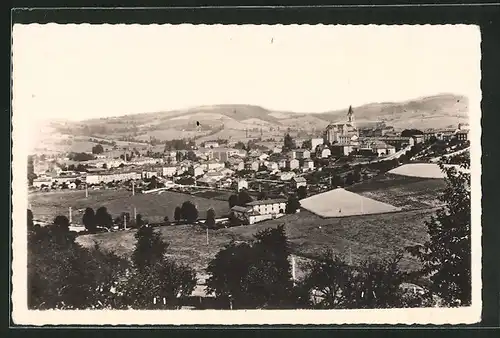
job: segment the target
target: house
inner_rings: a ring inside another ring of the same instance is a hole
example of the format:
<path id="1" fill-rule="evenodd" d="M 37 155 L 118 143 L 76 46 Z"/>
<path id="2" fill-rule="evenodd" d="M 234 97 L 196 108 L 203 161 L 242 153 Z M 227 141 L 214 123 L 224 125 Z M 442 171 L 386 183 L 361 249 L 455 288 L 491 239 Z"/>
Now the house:
<path id="1" fill-rule="evenodd" d="M 123 181 L 141 179 L 141 174 L 134 172 L 115 172 L 117 173 L 95 174 L 87 174 L 86 178 L 85 180 L 87 184 L 98 184 L 102 182 L 106 183 L 116 181 Z"/>
<path id="2" fill-rule="evenodd" d="M 275 154 L 278 154 L 282 152 L 282 146 L 276 146 L 272 148 L 272 152 Z"/>
<path id="3" fill-rule="evenodd" d="M 307 186 L 307 183 L 305 178 L 303 177 L 294 177 L 292 180 L 293 184 L 294 184 L 296 189 L 297 189 L 302 186 Z"/>
<path id="4" fill-rule="evenodd" d="M 324 141 L 324 139 L 322 138 L 312 138 L 311 141 L 311 151 L 315 151 L 316 150 L 318 146 L 323 145 Z"/>
<path id="5" fill-rule="evenodd" d="M 329 158 L 331 155 L 331 151 L 328 147 L 324 147 L 320 152 L 320 157 L 323 158 Z"/>
<path id="6" fill-rule="evenodd" d="M 412 137 L 414 141 L 415 144 L 423 143 L 424 141 L 424 135 L 422 134 L 418 135 L 413 135 Z"/>
<path id="7" fill-rule="evenodd" d="M 224 163 L 212 160 L 210 161 L 209 161 L 204 164 L 205 166 L 205 170 L 209 171 L 214 170 L 216 170 L 224 168 Z"/>
<path id="8" fill-rule="evenodd" d="M 354 145 L 349 143 L 336 143 L 338 144 L 333 144 L 332 147 L 333 154 L 339 156 L 348 156 L 354 149 Z"/>
<path id="9" fill-rule="evenodd" d="M 189 169 L 188 171 L 191 176 L 196 177 L 203 175 L 205 171 L 205 169 L 203 166 L 199 165 L 192 165 Z"/>
<path id="10" fill-rule="evenodd" d="M 378 138 L 378 140 L 390 145 L 394 146 L 396 148 L 396 152 L 407 146 L 412 146 L 416 143 L 412 137 L 380 137 L 382 138 Z M 425 135 L 424 138 L 425 140 Z"/>
<path id="11" fill-rule="evenodd" d="M 50 187 L 52 184 L 52 178 L 48 177 L 44 177 L 40 178 L 37 178 L 33 180 L 33 187 L 38 188 L 46 187 Z"/>
<path id="12" fill-rule="evenodd" d="M 221 180 L 225 175 L 219 171 L 210 171 L 212 172 L 208 172 L 203 176 L 210 179 L 215 182 Z"/>
<path id="13" fill-rule="evenodd" d="M 249 219 L 252 212 L 252 207 L 240 206 L 232 206 L 231 211 L 232 215 L 239 220 L 244 224 L 251 224 Z"/>
<path id="14" fill-rule="evenodd" d="M 242 179 L 241 179 L 237 181 L 237 190 L 238 192 L 243 189 L 248 189 L 248 182 L 246 180 Z"/>
<path id="15" fill-rule="evenodd" d="M 233 164 L 232 168 L 236 171 L 240 171 L 245 169 L 245 163 L 242 161 L 240 161 Z"/>
<path id="16" fill-rule="evenodd" d="M 301 159 L 310 158 L 310 151 L 306 149 L 294 149 L 289 152 L 289 157 L 292 159 Z"/>
<path id="17" fill-rule="evenodd" d="M 162 170 L 162 176 L 166 177 L 170 177 L 174 176 L 177 172 L 177 167 L 173 166 L 169 166 L 167 167 L 163 167 Z"/>
<path id="18" fill-rule="evenodd" d="M 250 161 L 252 162 L 248 162 L 245 164 L 245 168 L 249 170 L 258 171 L 260 166 L 260 162 L 258 161 Z"/>
<path id="19" fill-rule="evenodd" d="M 274 214 L 282 214 L 285 212 L 287 199 L 269 199 L 267 200 L 259 200 L 250 202 L 246 204 L 247 207 L 251 207 L 253 211 L 257 212 L 261 215 Z"/>
<path id="20" fill-rule="evenodd" d="M 234 170 L 232 170 L 229 168 L 223 168 L 216 171 L 218 172 L 225 176 L 230 176 L 234 174 Z"/>
<path id="21" fill-rule="evenodd" d="M 278 161 L 278 165 L 279 169 L 282 169 L 287 167 L 287 160 L 285 159 L 281 159 Z"/>
<path id="22" fill-rule="evenodd" d="M 374 143 L 376 144 L 372 145 L 372 151 L 379 156 L 385 156 L 390 155 L 395 153 L 396 151 L 395 147 L 391 145 L 389 145 L 383 142 L 376 142 Z"/>
<path id="23" fill-rule="evenodd" d="M 204 148 L 217 148 L 219 147 L 219 143 L 215 141 L 208 141 L 204 143 Z"/>
<path id="24" fill-rule="evenodd" d="M 279 166 L 277 162 L 268 162 L 267 165 L 266 165 L 269 171 L 275 171 L 279 169 Z"/>
<path id="25" fill-rule="evenodd" d="M 292 179 L 292 178 L 296 176 L 297 175 L 293 172 L 284 172 L 280 174 L 280 180 L 283 181 L 288 181 Z"/>
<path id="26" fill-rule="evenodd" d="M 158 177 L 158 173 L 155 171 L 143 171 L 142 174 L 142 178 L 145 179 L 151 179 L 154 175 L 154 177 Z"/>
<path id="27" fill-rule="evenodd" d="M 469 139 L 469 130 L 459 130 L 456 132 L 456 136 L 459 141 L 468 141 Z"/>
<path id="28" fill-rule="evenodd" d="M 298 159 L 292 159 L 288 161 L 287 162 L 287 167 L 291 170 L 298 169 L 300 164 Z"/>
<path id="29" fill-rule="evenodd" d="M 305 159 L 302 166 L 303 170 L 307 171 L 314 170 L 315 166 L 314 165 L 314 161 L 310 159 Z"/>

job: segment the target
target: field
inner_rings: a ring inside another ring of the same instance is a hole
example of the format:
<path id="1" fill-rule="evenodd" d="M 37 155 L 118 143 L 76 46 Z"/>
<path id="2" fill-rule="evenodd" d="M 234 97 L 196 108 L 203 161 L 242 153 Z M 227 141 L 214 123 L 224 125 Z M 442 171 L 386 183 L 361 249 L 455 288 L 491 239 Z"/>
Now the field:
<path id="1" fill-rule="evenodd" d="M 399 211 L 399 208 L 393 206 L 364 196 L 359 194 L 348 191 L 341 188 L 338 188 L 306 198 L 300 201 L 302 207 L 314 213 L 323 217 L 340 217 L 371 214 L 391 212 Z"/>
<path id="2" fill-rule="evenodd" d="M 390 204 L 397 207 L 407 210 L 427 208 L 432 208 L 441 204 L 438 200 L 441 191 L 445 188 L 446 184 L 444 179 L 413 177 L 390 174 L 385 174 L 346 188 L 347 190 L 378 201 Z"/>
<path id="3" fill-rule="evenodd" d="M 137 194 L 131 197 L 131 192 L 124 190 L 101 190 L 89 191 L 89 197 L 85 198 L 85 191 L 76 191 L 41 193 L 29 194 L 29 203 L 36 219 L 49 220 L 53 219 L 56 215 L 68 215 L 68 208 L 72 206 L 73 218 L 74 222 L 80 222 L 83 212 L 86 207 L 91 207 L 95 209 L 104 205 L 114 218 L 123 212 L 128 212 L 133 215 L 134 206 L 139 214 L 151 221 L 161 221 L 166 216 L 173 220 L 174 211 L 176 207 L 181 205 L 185 201 L 191 201 L 197 206 L 200 218 L 204 218 L 209 207 L 214 209 L 217 217 L 227 214 L 229 210 L 228 202 L 215 199 L 209 199 L 175 192 L 165 191 L 161 194 Z"/>
<path id="4" fill-rule="evenodd" d="M 248 241 L 252 239 L 254 234 L 259 230 L 284 224 L 294 254 L 303 257 L 316 257 L 324 250 L 328 248 L 347 259 L 351 258 L 354 263 L 373 257 L 384 257 L 405 246 L 423 242 L 426 238 L 426 231 L 424 220 L 429 217 L 431 210 L 374 215 L 324 219 L 306 211 L 250 226 L 243 226 L 218 230 L 209 230 L 209 246 L 206 242 L 206 232 L 198 226 L 186 225 L 177 225 L 158 228 L 163 239 L 170 244 L 168 252 L 176 261 L 191 265 L 200 274 L 205 274 L 204 269 L 217 252 L 232 240 Z M 76 239 L 82 245 L 90 247 L 97 243 L 102 250 L 114 252 L 124 257 L 130 257 L 135 245 L 134 230 L 80 236 Z M 418 262 L 406 256 L 401 263 L 401 269 L 414 269 L 418 267 Z M 298 259 L 299 276 L 303 260 Z"/>
<path id="5" fill-rule="evenodd" d="M 442 171 L 437 164 L 429 163 L 409 163 L 411 164 L 406 164 L 398 167 L 390 171 L 389 173 L 399 175 L 412 177 L 431 178 L 441 179 L 445 178 L 445 174 Z"/>

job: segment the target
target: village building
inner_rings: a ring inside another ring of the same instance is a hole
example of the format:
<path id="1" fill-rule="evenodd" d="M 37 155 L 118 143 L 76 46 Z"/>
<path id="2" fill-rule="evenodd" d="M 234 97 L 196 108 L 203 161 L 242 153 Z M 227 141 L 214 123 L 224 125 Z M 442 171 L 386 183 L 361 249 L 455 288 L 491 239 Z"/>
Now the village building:
<path id="1" fill-rule="evenodd" d="M 310 171 L 315 169 L 314 161 L 310 159 L 306 159 L 303 161 L 302 168 L 305 171 Z"/>
<path id="2" fill-rule="evenodd" d="M 298 169 L 300 165 L 300 163 L 298 159 L 291 159 L 287 161 L 287 168 L 291 170 Z"/>
<path id="3" fill-rule="evenodd" d="M 277 162 L 267 162 L 267 164 L 266 165 L 269 171 L 274 171 L 279 170 L 279 166 Z"/>
<path id="4" fill-rule="evenodd" d="M 278 165 L 279 169 L 283 169 L 287 167 L 287 160 L 285 159 L 279 159 L 278 161 Z"/>
<path id="5" fill-rule="evenodd" d="M 147 171 L 143 171 L 142 174 L 142 179 L 151 179 L 153 177 L 157 177 L 159 176 L 157 171 L 149 170 Z"/>
<path id="6" fill-rule="evenodd" d="M 224 168 L 225 166 L 223 162 L 219 162 L 214 160 L 209 160 L 211 161 L 208 161 L 203 164 L 206 167 L 204 168 L 207 172 L 208 171 L 218 170 Z"/>
<path id="7" fill-rule="evenodd" d="M 288 181 L 295 177 L 297 175 L 293 172 L 284 172 L 282 173 L 281 173 L 279 178 L 280 178 L 281 181 Z"/>
<path id="8" fill-rule="evenodd" d="M 293 184 L 294 184 L 296 189 L 297 189 L 302 186 L 307 186 L 307 183 L 305 178 L 303 177 L 294 177 L 292 180 Z"/>
<path id="9" fill-rule="evenodd" d="M 37 178 L 33 180 L 33 182 L 32 186 L 39 189 L 45 187 L 50 187 L 52 184 L 52 178 L 50 177 L 40 177 L 42 178 Z"/>
<path id="10" fill-rule="evenodd" d="M 311 151 L 316 151 L 317 147 L 323 145 L 324 143 L 324 139 L 322 138 L 312 138 L 311 141 Z"/>
<path id="11" fill-rule="evenodd" d="M 324 147 L 320 150 L 319 155 L 319 157 L 322 158 L 329 158 L 331 155 L 331 151 L 329 147 Z"/>
<path id="12" fill-rule="evenodd" d="M 326 129 L 324 134 L 324 138 L 328 143 L 332 144 L 336 143 L 341 144 L 349 144 L 358 140 L 359 136 L 359 132 L 355 125 L 354 118 L 354 113 L 350 105 L 347 115 L 347 122 L 335 123 L 329 124 Z"/>
<path id="13" fill-rule="evenodd" d="M 165 177 L 170 177 L 174 176 L 177 172 L 177 167 L 175 166 L 170 166 L 166 167 L 163 167 L 162 170 L 162 176 Z"/>
<path id="14" fill-rule="evenodd" d="M 136 172 L 115 172 L 117 173 L 95 174 L 87 174 L 85 181 L 88 184 L 92 184 L 107 183 L 115 181 L 121 181 L 134 180 L 141 179 L 141 174 Z"/>
<path id="15" fill-rule="evenodd" d="M 457 130 L 456 135 L 457 139 L 460 141 L 468 141 L 469 139 L 469 130 Z"/>
<path id="16" fill-rule="evenodd" d="M 215 141 L 208 141 L 204 143 L 204 148 L 217 148 L 219 147 L 219 143 Z"/>
<path id="17" fill-rule="evenodd" d="M 281 153 L 282 151 L 282 146 L 276 146 L 272 148 L 272 153 L 277 154 Z"/>
<path id="18" fill-rule="evenodd" d="M 331 147 L 331 154 L 337 156 L 347 156 L 352 152 L 354 151 L 355 147 L 353 144 L 333 144 Z"/>
<path id="19" fill-rule="evenodd" d="M 254 161 L 252 161 L 245 163 L 245 169 L 254 171 L 258 171 L 260 167 L 260 162 L 256 160 Z"/>
<path id="20" fill-rule="evenodd" d="M 237 190 L 238 192 L 242 190 L 243 189 L 247 190 L 248 188 L 248 182 L 245 180 L 243 179 L 241 179 L 237 181 Z"/>
<path id="21" fill-rule="evenodd" d="M 204 174 L 205 170 L 204 166 L 198 165 L 193 165 L 189 168 L 188 172 L 191 176 L 196 177 L 200 176 Z"/>
<path id="22" fill-rule="evenodd" d="M 385 143 L 391 145 L 395 147 L 396 151 L 398 151 L 408 146 L 412 146 L 416 143 L 412 137 L 382 137 L 375 139 Z"/>
<path id="23" fill-rule="evenodd" d="M 261 215 L 272 214 L 282 214 L 285 212 L 287 199 L 269 199 L 265 200 L 259 200 L 250 202 L 245 205 L 251 207 L 253 211 L 257 212 Z"/>

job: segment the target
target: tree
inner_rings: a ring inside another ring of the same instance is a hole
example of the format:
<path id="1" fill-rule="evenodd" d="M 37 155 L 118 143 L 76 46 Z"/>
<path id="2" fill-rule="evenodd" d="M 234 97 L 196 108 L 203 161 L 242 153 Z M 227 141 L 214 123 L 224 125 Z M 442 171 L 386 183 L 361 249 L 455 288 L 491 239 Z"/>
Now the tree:
<path id="1" fill-rule="evenodd" d="M 303 199 L 307 197 L 307 187 L 305 186 L 300 186 L 297 191 L 297 196 L 299 200 Z"/>
<path id="2" fill-rule="evenodd" d="M 59 215 L 54 218 L 52 226 L 53 226 L 53 229 L 57 229 L 59 231 L 64 232 L 68 232 L 69 230 L 70 223 L 68 218 L 65 216 L 63 216 Z"/>
<path id="3" fill-rule="evenodd" d="M 87 207 L 82 218 L 82 222 L 89 233 L 95 233 L 96 229 L 96 218 L 95 213 L 93 209 L 89 207 Z"/>
<path id="4" fill-rule="evenodd" d="M 206 227 L 211 229 L 215 228 L 216 223 L 215 218 L 215 212 L 213 208 L 211 208 L 207 211 L 206 226 Z"/>
<path id="5" fill-rule="evenodd" d="M 164 225 L 166 226 L 170 225 L 170 221 L 168 216 L 165 216 L 163 220 Z"/>
<path id="6" fill-rule="evenodd" d="M 470 180 L 470 173 L 459 171 L 453 167 L 445 168 L 441 163 L 441 168 L 446 174 L 446 180 L 447 186 L 440 198 L 444 205 L 431 219 L 426 222 L 429 239 L 425 244 L 408 247 L 408 251 L 416 257 L 420 259 L 423 264 L 421 272 L 424 276 L 429 276 L 431 281 L 430 293 L 439 296 L 447 306 L 466 306 L 471 304 L 471 231 L 470 227 L 471 219 Z M 463 168 L 469 168 L 469 163 L 465 161 L 460 164 Z"/>
<path id="7" fill-rule="evenodd" d="M 106 227 L 107 228 L 111 228 L 113 225 L 113 221 L 112 217 L 108 212 L 106 207 L 101 207 L 99 208 L 98 208 L 95 214 L 95 222 L 96 226 Z"/>
<path id="8" fill-rule="evenodd" d="M 268 196 L 267 191 L 263 190 L 264 191 L 260 191 L 258 195 L 258 199 L 257 197 L 258 200 L 263 200 L 267 199 Z"/>
<path id="9" fill-rule="evenodd" d="M 177 206 L 174 211 L 174 219 L 178 224 L 181 219 L 181 208 L 178 206 Z"/>
<path id="10" fill-rule="evenodd" d="M 416 135 L 421 135 L 425 134 L 421 131 L 416 129 L 406 129 L 401 132 L 401 137 L 412 137 Z"/>
<path id="11" fill-rule="evenodd" d="M 243 206 L 244 206 L 248 203 L 252 202 L 253 200 L 252 198 L 245 189 L 242 189 L 238 194 L 238 205 Z"/>
<path id="12" fill-rule="evenodd" d="M 153 175 L 150 179 L 150 182 L 148 188 L 150 190 L 159 188 L 158 187 L 158 181 L 157 177 Z"/>
<path id="13" fill-rule="evenodd" d="M 133 253 L 132 254 L 132 260 L 134 267 L 143 272 L 147 267 L 151 267 L 164 257 L 168 246 L 161 238 L 159 233 L 155 231 L 152 227 L 144 226 L 139 228 L 139 229 L 135 235 L 137 242 Z"/>
<path id="14" fill-rule="evenodd" d="M 283 151 L 287 151 L 291 150 L 295 148 L 295 143 L 293 139 L 292 138 L 289 133 L 287 133 L 284 138 L 284 144 Z"/>
<path id="15" fill-rule="evenodd" d="M 234 146 L 235 149 L 239 149 L 246 150 L 246 147 L 244 143 L 240 141 L 238 141 Z"/>
<path id="16" fill-rule="evenodd" d="M 298 210 L 300 207 L 300 203 L 296 196 L 294 195 L 290 195 L 286 204 L 285 214 L 293 214 L 297 212 L 297 208 Z"/>
<path id="17" fill-rule="evenodd" d="M 28 231 L 29 231 L 33 230 L 34 226 L 34 222 L 33 215 L 32 211 L 29 209 L 27 209 L 27 227 Z"/>
<path id="18" fill-rule="evenodd" d="M 185 220 L 189 223 L 191 223 L 195 222 L 198 218 L 198 211 L 195 205 L 190 201 L 186 201 L 182 204 L 181 209 L 181 218 Z"/>
<path id="19" fill-rule="evenodd" d="M 233 195 L 230 196 L 228 200 L 229 206 L 231 208 L 237 205 L 238 205 L 238 196 L 233 194 Z"/>
<path id="20" fill-rule="evenodd" d="M 316 149 L 312 149 L 312 141 L 311 139 L 307 139 L 309 140 L 305 140 L 302 144 L 302 147 L 300 148 L 305 149 L 311 149 L 313 151 Z"/>
<path id="21" fill-rule="evenodd" d="M 136 215 L 135 224 L 137 228 L 141 228 L 145 225 L 145 221 L 143 219 L 141 214 L 138 214 Z"/>
<path id="22" fill-rule="evenodd" d="M 58 232 L 54 233 L 50 227 L 35 228 L 28 238 L 28 308 L 33 309 L 103 309 L 112 306 L 115 298 L 112 288 L 118 280 L 124 276 L 128 265 L 127 260 L 120 258 L 113 254 L 100 252 L 98 248 L 86 249 L 75 243 L 74 238 L 69 232 L 63 233 Z"/>

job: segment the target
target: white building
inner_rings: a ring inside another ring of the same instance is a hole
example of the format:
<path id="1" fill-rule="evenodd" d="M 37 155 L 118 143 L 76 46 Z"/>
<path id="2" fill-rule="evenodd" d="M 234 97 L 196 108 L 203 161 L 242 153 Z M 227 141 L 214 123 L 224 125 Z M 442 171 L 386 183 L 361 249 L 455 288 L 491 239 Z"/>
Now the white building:
<path id="1" fill-rule="evenodd" d="M 303 177 L 295 177 L 292 179 L 294 184 L 297 189 L 302 186 L 307 186 L 307 183 L 305 178 Z"/>
<path id="2" fill-rule="evenodd" d="M 306 171 L 314 170 L 315 166 L 314 165 L 314 161 L 310 159 L 305 159 L 307 160 L 304 160 L 302 168 Z"/>
<path id="3" fill-rule="evenodd" d="M 217 148 L 219 147 L 219 143 L 215 141 L 207 141 L 206 143 L 205 141 L 204 147 L 207 148 Z"/>
<path id="4" fill-rule="evenodd" d="M 33 187 L 38 188 L 42 188 L 43 186 L 50 187 L 52 184 L 52 179 L 49 177 L 45 177 L 43 178 L 37 178 L 33 180 Z"/>
<path id="5" fill-rule="evenodd" d="M 288 161 L 287 162 L 287 167 L 291 170 L 293 170 L 299 168 L 300 164 L 298 159 L 292 159 Z"/>
<path id="6" fill-rule="evenodd" d="M 170 177 L 174 176 L 177 172 L 177 167 L 173 166 L 168 166 L 170 167 L 163 167 L 162 170 L 162 176 L 166 177 Z"/>
<path id="7" fill-rule="evenodd" d="M 241 179 L 237 181 L 237 188 L 238 192 L 243 189 L 248 189 L 248 182 L 246 180 L 242 179 Z"/>
<path id="8" fill-rule="evenodd" d="M 245 205 L 251 207 L 253 211 L 257 212 L 261 215 L 272 214 L 282 214 L 285 212 L 287 199 L 271 199 L 267 200 L 259 200 L 250 202 Z"/>
<path id="9" fill-rule="evenodd" d="M 322 138 L 314 138 L 312 139 L 311 140 L 311 151 L 315 151 L 318 145 L 323 145 L 324 141 L 324 139 Z"/>
<path id="10" fill-rule="evenodd" d="M 331 150 L 327 147 L 326 147 L 322 149 L 320 155 L 321 158 L 329 158 L 331 155 Z"/>
<path id="11" fill-rule="evenodd" d="M 86 180 L 85 180 L 87 184 L 98 184 L 102 182 L 106 183 L 114 181 L 125 181 L 130 179 L 134 180 L 139 179 L 141 179 L 141 175 L 140 173 L 132 172 L 120 172 L 118 173 L 96 174 L 89 174 L 86 176 Z"/>
<path id="12" fill-rule="evenodd" d="M 205 168 L 203 166 L 199 165 L 197 166 L 192 166 L 189 168 L 189 172 L 193 177 L 197 177 L 203 175 L 205 171 Z"/>

